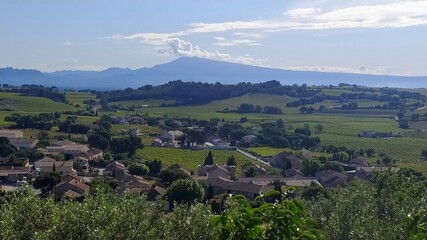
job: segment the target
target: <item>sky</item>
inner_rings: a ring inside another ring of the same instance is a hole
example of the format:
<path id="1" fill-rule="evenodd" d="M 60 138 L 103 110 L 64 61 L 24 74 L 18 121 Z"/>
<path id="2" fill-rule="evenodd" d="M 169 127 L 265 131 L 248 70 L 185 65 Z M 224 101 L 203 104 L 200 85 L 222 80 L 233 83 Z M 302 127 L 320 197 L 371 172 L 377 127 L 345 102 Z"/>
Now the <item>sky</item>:
<path id="1" fill-rule="evenodd" d="M 172 1 L 168 0 L 145 1 L 129 0 L 75 0 L 71 1 L 55 0 L 24 1 L 20 0 L 0 0 L 0 67 L 10 67 L 29 69 L 36 69 L 46 72 L 61 70 L 101 70 L 113 67 L 119 67 L 135 69 L 168 62 L 181 57 L 200 57 L 224 61 L 285 69 L 415 76 L 427 76 L 427 0 L 389 1 L 381 0 L 289 0 L 285 1 L 257 0 L 217 0 L 213 1 L 191 0 Z"/>

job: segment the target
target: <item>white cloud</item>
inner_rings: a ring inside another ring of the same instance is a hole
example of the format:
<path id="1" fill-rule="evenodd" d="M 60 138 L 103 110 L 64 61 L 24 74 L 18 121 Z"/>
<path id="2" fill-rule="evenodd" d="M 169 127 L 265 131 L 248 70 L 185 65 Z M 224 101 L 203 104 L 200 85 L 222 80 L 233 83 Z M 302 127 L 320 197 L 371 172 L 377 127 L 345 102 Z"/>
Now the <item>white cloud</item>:
<path id="1" fill-rule="evenodd" d="M 251 39 L 238 39 L 228 40 L 223 37 L 215 37 L 216 42 L 214 42 L 214 45 L 221 46 L 228 46 L 245 45 L 250 46 L 261 45 L 257 40 Z"/>
<path id="2" fill-rule="evenodd" d="M 165 41 L 168 47 L 169 48 L 165 49 L 159 50 L 159 54 L 165 54 L 177 56 L 194 57 L 206 58 L 215 60 L 219 60 L 237 63 L 252 65 L 261 65 L 262 60 L 253 58 L 248 55 L 234 56 L 216 51 L 212 52 L 200 49 L 200 47 L 191 43 L 178 38 L 172 38 Z"/>
<path id="3" fill-rule="evenodd" d="M 64 46 L 71 46 L 74 44 L 72 42 L 68 41 L 64 42 L 61 44 Z"/>
<path id="4" fill-rule="evenodd" d="M 118 34 L 116 34 L 110 37 L 100 37 L 100 39 L 105 39 L 124 40 L 139 40 L 144 43 L 152 45 L 164 45 L 166 41 L 167 40 L 171 38 L 181 36 L 189 34 L 188 33 L 184 31 L 179 31 L 181 32 L 171 33 L 139 33 L 125 36 Z"/>
<path id="5" fill-rule="evenodd" d="M 249 33 L 241 32 L 237 32 L 232 34 L 233 36 L 237 36 L 245 38 L 260 39 L 264 38 L 265 36 L 263 34 L 255 33 Z"/>
<path id="6" fill-rule="evenodd" d="M 319 13 L 320 13 L 321 9 L 319 8 L 296 8 L 298 9 L 294 9 L 286 11 L 283 15 L 288 17 L 291 18 L 301 18 L 310 17 Z"/>
<path id="7" fill-rule="evenodd" d="M 274 19 L 247 21 L 239 21 L 216 23 L 194 23 L 190 24 L 191 28 L 187 32 L 199 33 L 251 30 L 264 31 L 305 30 L 314 29 L 318 30 L 325 29 L 358 28 L 400 28 L 427 24 L 427 0 L 412 1 L 403 1 L 377 5 L 370 5 L 356 6 L 332 10 L 323 12 L 317 8 L 304 8 L 292 9 L 285 12 L 283 17 L 278 19 Z"/>
<path id="8" fill-rule="evenodd" d="M 377 67 L 369 68 L 365 66 L 361 66 L 357 68 L 351 67 L 329 66 L 286 66 L 281 68 L 284 69 L 288 70 L 305 71 L 326 72 L 352 73 L 367 74 L 374 74 L 381 75 L 386 73 L 388 69 L 386 68 L 388 67 L 381 66 Z"/>

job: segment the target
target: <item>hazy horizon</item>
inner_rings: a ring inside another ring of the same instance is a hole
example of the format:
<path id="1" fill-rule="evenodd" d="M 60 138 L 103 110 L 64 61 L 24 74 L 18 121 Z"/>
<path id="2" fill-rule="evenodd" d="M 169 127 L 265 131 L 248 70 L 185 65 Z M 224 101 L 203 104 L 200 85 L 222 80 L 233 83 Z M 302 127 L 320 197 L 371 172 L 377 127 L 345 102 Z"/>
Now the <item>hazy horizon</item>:
<path id="1" fill-rule="evenodd" d="M 45 72 L 65 70 L 103 70 L 114 67 L 137 69 L 169 62 L 181 57 L 198 57 L 244 64 L 291 70 L 372 74 L 399 76 L 427 76 L 427 12 L 427 1 L 386 1 L 382 0 L 362 1 L 312 1 L 304 0 L 283 2 L 229 1 L 202 2 L 189 0 L 180 2 L 158 1 L 154 2 L 142 1 L 90 1 L 57 2 L 43 1 L 1 1 L 0 8 L 0 67 L 11 67 L 23 69 L 35 69 Z"/>

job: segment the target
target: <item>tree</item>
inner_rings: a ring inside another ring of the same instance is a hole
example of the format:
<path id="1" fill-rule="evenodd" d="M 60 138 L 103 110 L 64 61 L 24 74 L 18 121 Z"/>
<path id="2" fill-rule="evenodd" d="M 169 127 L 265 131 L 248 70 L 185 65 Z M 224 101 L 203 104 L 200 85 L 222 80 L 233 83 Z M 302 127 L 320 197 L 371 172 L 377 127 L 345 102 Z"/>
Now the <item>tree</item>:
<path id="1" fill-rule="evenodd" d="M 373 157 L 375 154 L 375 150 L 372 148 L 368 148 L 366 151 L 366 155 L 369 157 Z"/>
<path id="2" fill-rule="evenodd" d="M 50 191 L 61 181 L 61 177 L 59 173 L 55 172 L 46 172 L 36 178 L 33 185 L 35 189 L 41 189 L 43 193 L 46 193 Z"/>
<path id="3" fill-rule="evenodd" d="M 214 164 L 213 155 L 212 157 L 212 153 L 213 152 L 209 151 L 207 157 L 205 158 L 204 165 L 212 165 Z"/>
<path id="4" fill-rule="evenodd" d="M 218 232 L 218 239 L 270 239 L 275 240 L 308 239 L 306 240 L 322 239 L 321 232 L 314 228 L 314 223 L 311 218 L 307 217 L 306 209 L 301 201 L 293 200 L 295 201 L 286 200 L 273 203 L 264 202 L 260 207 L 252 207 L 248 200 L 244 196 L 238 195 L 231 198 L 227 201 L 228 209 L 222 215 L 213 217 L 213 223 L 214 227 Z"/>
<path id="5" fill-rule="evenodd" d="M 156 160 L 151 161 L 147 161 L 146 164 L 148 166 L 149 170 L 149 175 L 154 176 L 158 175 L 161 172 L 162 164 L 160 160 L 154 159 Z"/>
<path id="6" fill-rule="evenodd" d="M 227 158 L 227 161 L 226 166 L 236 166 L 236 160 L 234 156 L 231 156 Z"/>
<path id="7" fill-rule="evenodd" d="M 307 176 L 314 176 L 316 172 L 321 171 L 323 167 L 319 160 L 310 160 L 304 159 L 306 160 L 303 160 L 301 168 L 302 173 Z"/>
<path id="8" fill-rule="evenodd" d="M 422 155 L 425 160 L 427 160 L 427 148 L 426 150 L 422 150 Z"/>
<path id="9" fill-rule="evenodd" d="M 324 128 L 322 124 L 318 124 L 314 126 L 315 129 L 315 133 L 318 134 L 322 133 Z"/>
<path id="10" fill-rule="evenodd" d="M 392 158 L 391 157 L 386 155 L 387 156 L 383 156 L 381 160 L 382 163 L 386 166 L 391 166 L 393 163 L 394 162 Z"/>
<path id="11" fill-rule="evenodd" d="M 279 118 L 276 122 L 276 128 L 281 129 L 283 129 L 285 126 L 284 120 L 281 118 Z"/>
<path id="12" fill-rule="evenodd" d="M 349 160 L 349 156 L 348 153 L 347 153 L 343 151 L 339 152 L 337 154 L 337 159 L 341 162 L 345 162 Z"/>
<path id="13" fill-rule="evenodd" d="M 109 145 L 109 140 L 107 139 L 103 136 L 99 134 L 93 134 L 88 137 L 88 142 L 91 148 L 92 147 L 97 148 L 103 150 L 107 149 Z"/>
<path id="14" fill-rule="evenodd" d="M 140 163 L 131 163 L 128 168 L 129 172 L 134 175 L 143 176 L 144 176 L 149 172 L 149 168 L 144 164 Z"/>
<path id="15" fill-rule="evenodd" d="M 0 157 L 8 157 L 13 154 L 17 151 L 16 147 L 10 144 L 9 139 L 4 137 L 0 137 Z"/>
<path id="16" fill-rule="evenodd" d="M 244 175 L 247 177 L 255 177 L 257 174 L 256 169 L 252 166 L 248 168 L 244 171 Z"/>
<path id="17" fill-rule="evenodd" d="M 180 203 L 190 204 L 201 201 L 203 199 L 204 195 L 204 190 L 202 186 L 196 181 L 188 179 L 179 179 L 172 183 L 167 189 L 166 195 L 168 200 L 171 204 L 175 202 L 182 204 Z"/>

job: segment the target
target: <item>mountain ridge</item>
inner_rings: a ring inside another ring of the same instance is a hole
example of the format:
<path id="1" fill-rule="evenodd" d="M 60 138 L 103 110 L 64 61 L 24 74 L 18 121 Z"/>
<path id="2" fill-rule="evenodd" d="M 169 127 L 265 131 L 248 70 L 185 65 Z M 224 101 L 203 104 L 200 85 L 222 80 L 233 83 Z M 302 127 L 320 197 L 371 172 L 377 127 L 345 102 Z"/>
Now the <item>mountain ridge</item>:
<path id="1" fill-rule="evenodd" d="M 240 64 L 193 57 L 182 57 L 170 62 L 156 65 L 150 68 L 145 67 L 136 69 L 113 67 L 100 71 L 78 71 L 66 70 L 44 73 L 37 70 L 6 68 L 0 69 L 0 83 L 17 85 L 28 84 L 33 84 L 73 89 L 113 90 L 113 89 L 136 88 L 145 85 L 160 85 L 175 80 L 214 83 L 218 82 L 230 84 L 235 84 L 241 82 L 263 82 L 271 80 L 277 80 L 286 85 L 294 84 L 323 85 L 336 85 L 340 83 L 356 84 L 374 87 L 385 87 L 422 88 L 427 86 L 427 76 L 401 76 L 377 75 L 354 73 L 327 72 L 288 70 Z"/>

